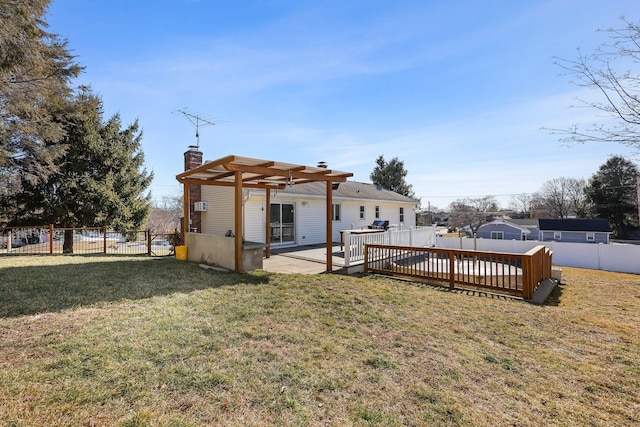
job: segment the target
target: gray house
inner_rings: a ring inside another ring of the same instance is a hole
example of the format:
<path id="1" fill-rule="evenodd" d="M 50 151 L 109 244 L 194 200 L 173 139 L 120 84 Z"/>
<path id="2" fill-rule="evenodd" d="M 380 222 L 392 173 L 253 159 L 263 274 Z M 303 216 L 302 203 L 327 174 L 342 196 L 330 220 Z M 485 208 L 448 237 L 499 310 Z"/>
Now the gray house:
<path id="1" fill-rule="evenodd" d="M 610 236 L 612 232 L 609 224 L 606 219 L 570 219 L 539 219 L 540 236 L 538 240 L 545 241 L 569 242 L 574 243 L 609 243 Z"/>
<path id="2" fill-rule="evenodd" d="M 496 219 L 495 220 L 480 226 L 477 232 L 477 237 L 487 239 L 512 240 L 529 240 L 536 239 L 538 235 L 531 235 L 532 233 L 527 227 L 519 225 L 510 220 Z"/>

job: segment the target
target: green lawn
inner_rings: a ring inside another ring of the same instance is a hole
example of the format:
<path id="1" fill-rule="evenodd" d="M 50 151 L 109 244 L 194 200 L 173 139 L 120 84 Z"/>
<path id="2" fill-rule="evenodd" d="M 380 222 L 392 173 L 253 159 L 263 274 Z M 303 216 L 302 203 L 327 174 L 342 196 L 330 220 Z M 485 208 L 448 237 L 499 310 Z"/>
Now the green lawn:
<path id="1" fill-rule="evenodd" d="M 640 276 L 564 268 L 564 283 L 544 306 L 470 292 L 457 292 L 378 277 L 355 278 L 336 275 L 283 275 L 260 272 L 249 274 L 207 272 L 193 263 L 145 257 L 56 256 L 44 257 L 0 258 L 0 426 L 145 426 L 260 425 L 400 426 L 409 425 L 522 426 L 558 425 L 625 426 L 640 420 Z"/>

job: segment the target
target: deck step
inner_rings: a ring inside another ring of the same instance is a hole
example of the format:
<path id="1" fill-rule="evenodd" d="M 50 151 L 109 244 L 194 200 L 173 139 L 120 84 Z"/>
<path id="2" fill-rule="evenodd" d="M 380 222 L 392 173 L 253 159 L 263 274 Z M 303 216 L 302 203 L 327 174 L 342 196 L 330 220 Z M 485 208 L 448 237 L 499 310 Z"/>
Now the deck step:
<path id="1" fill-rule="evenodd" d="M 533 296 L 529 302 L 536 304 L 544 304 L 544 303 L 555 287 L 559 283 L 555 280 L 551 279 L 547 279 L 542 281 L 536 289 Z"/>

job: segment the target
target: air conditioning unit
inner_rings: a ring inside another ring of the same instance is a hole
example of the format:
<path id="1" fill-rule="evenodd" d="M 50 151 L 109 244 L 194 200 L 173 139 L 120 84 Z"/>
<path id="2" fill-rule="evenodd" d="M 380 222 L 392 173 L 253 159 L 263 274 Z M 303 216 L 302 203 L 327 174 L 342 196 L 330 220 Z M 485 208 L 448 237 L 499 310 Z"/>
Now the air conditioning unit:
<path id="1" fill-rule="evenodd" d="M 208 207 L 208 203 L 204 201 L 194 202 L 194 211 L 198 212 L 207 211 Z"/>

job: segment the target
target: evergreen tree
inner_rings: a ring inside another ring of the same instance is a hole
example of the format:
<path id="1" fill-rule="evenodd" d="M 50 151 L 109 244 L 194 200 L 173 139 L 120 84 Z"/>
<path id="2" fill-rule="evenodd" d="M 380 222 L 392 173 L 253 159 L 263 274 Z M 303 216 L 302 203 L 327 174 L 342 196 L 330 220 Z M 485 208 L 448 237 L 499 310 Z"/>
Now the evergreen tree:
<path id="1" fill-rule="evenodd" d="M 598 217 L 608 219 L 616 233 L 616 237 L 623 239 L 628 237 L 630 222 L 637 218 L 638 210 L 637 190 L 638 169 L 635 164 L 619 156 L 613 156 L 599 168 L 598 172 L 593 175 L 585 189 L 585 194 L 590 204 L 592 214 Z"/>
<path id="2" fill-rule="evenodd" d="M 34 183 L 22 178 L 22 190 L 14 199 L 12 224 L 43 224 L 52 223 L 67 227 L 89 227 L 106 226 L 119 231 L 137 229 L 145 223 L 150 209 L 150 193 L 144 194 L 154 177 L 144 169 L 144 157 L 140 144 L 142 136 L 137 122 L 123 129 L 119 115 L 115 115 L 103 124 L 102 119 L 103 112 L 101 99 L 85 88 L 76 96 L 70 113 L 61 120 L 65 123 L 66 136 L 61 140 L 47 143 L 47 146 L 55 147 L 62 144 L 69 148 L 60 160 L 58 171 L 45 181 Z M 73 234 L 65 232 L 64 253 L 73 252 Z"/>
<path id="3" fill-rule="evenodd" d="M 44 179 L 56 169 L 56 160 L 64 153 L 65 145 L 46 146 L 44 141 L 59 140 L 64 134 L 64 124 L 53 117 L 61 114 L 72 94 L 69 84 L 81 71 L 81 67 L 74 63 L 74 58 L 67 49 L 67 42 L 59 39 L 57 35 L 44 31 L 48 24 L 42 19 L 51 0 L 0 0 L 0 106 L 0 192 L 0 197 L 5 196 L 17 189 L 16 184 L 23 180 L 34 182 Z"/>
<path id="4" fill-rule="evenodd" d="M 412 185 L 406 183 L 405 178 L 408 172 L 404 168 L 404 162 L 401 161 L 396 157 L 387 163 L 381 154 L 376 160 L 376 166 L 370 175 L 370 178 L 373 183 L 387 189 L 409 197 L 414 197 L 414 194 L 412 190 Z"/>

